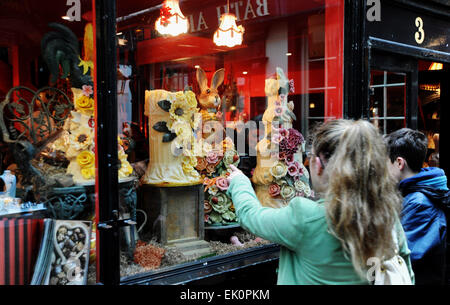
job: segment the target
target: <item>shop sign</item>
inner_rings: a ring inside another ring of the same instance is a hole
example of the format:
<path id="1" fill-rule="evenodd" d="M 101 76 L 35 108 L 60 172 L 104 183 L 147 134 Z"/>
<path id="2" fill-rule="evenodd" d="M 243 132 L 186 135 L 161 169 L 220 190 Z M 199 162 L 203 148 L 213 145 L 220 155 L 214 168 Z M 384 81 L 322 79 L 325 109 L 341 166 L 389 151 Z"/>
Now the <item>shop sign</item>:
<path id="1" fill-rule="evenodd" d="M 229 0 L 229 11 L 236 16 L 238 25 L 268 17 L 279 17 L 286 16 L 301 12 L 316 10 L 323 8 L 323 4 L 319 1 L 303 1 L 281 0 Z M 183 11 L 188 19 L 190 24 L 189 33 L 211 30 L 216 30 L 220 23 L 220 16 L 228 10 L 226 1 L 221 0 L 219 1 L 214 1 L 212 5 L 199 7 L 182 7 Z"/>
<path id="2" fill-rule="evenodd" d="M 367 32 L 369 36 L 409 45 L 433 50 L 443 52 L 450 53 L 450 20 L 445 20 L 422 11 L 407 9 L 406 7 L 390 2 L 378 0 L 368 0 L 366 16 L 367 18 Z"/>
<path id="3" fill-rule="evenodd" d="M 205 8 L 204 10 L 199 10 L 192 14 L 187 14 L 186 16 L 189 20 L 190 27 L 188 32 L 192 33 L 210 29 L 211 28 L 216 28 L 220 23 L 220 16 L 227 11 L 227 4 L 214 7 Z M 241 0 L 237 1 L 230 1 L 230 12 L 236 15 L 238 24 L 240 22 L 267 16 L 270 15 L 269 5 L 268 0 Z M 213 17 L 217 17 L 216 21 Z"/>

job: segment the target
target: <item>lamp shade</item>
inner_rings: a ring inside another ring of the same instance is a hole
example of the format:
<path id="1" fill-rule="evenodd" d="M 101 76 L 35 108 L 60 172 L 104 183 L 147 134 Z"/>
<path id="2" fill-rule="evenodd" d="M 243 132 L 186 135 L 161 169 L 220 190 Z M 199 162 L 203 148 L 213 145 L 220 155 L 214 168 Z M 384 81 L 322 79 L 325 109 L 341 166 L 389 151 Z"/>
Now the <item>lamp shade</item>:
<path id="1" fill-rule="evenodd" d="M 443 68 L 443 64 L 441 63 L 434 62 L 430 65 L 429 70 L 442 70 Z"/>
<path id="2" fill-rule="evenodd" d="M 221 16 L 221 23 L 218 29 L 214 35 L 214 43 L 219 46 L 223 46 L 232 47 L 237 45 L 241 45 L 243 40 L 243 35 L 245 30 L 242 25 L 238 26 L 236 24 L 237 19 L 235 15 L 230 13 L 226 13 Z"/>
<path id="3" fill-rule="evenodd" d="M 167 35 L 176 36 L 183 33 L 187 33 L 188 29 L 188 20 L 183 14 L 180 9 L 178 0 L 167 0 L 163 3 L 163 7 L 161 10 L 160 17 L 156 20 L 155 24 L 155 28 L 160 34 Z"/>

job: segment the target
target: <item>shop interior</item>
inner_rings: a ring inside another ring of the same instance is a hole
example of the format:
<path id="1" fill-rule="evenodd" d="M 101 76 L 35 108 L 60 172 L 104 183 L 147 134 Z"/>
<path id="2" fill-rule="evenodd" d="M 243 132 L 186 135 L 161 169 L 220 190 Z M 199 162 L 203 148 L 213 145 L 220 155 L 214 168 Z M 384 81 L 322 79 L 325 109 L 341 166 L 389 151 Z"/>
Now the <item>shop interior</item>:
<path id="1" fill-rule="evenodd" d="M 329 4 L 325 9 L 325 1 L 180 1 L 180 7 L 189 22 L 187 33 L 175 36 L 162 34 L 155 28 L 155 21 L 164 14 L 161 1 L 117 1 L 117 73 L 118 127 L 121 164 L 120 178 L 138 181 L 144 176 L 150 156 L 151 130 L 146 112 L 146 91 L 161 90 L 172 92 L 191 90 L 198 97 L 203 92 L 197 71 L 202 70 L 208 86 L 212 88 L 212 77 L 218 71 L 224 69 L 223 77 L 216 87 L 221 102 L 217 109 L 222 115 L 219 120 L 232 140 L 236 141 L 239 134 L 246 133 L 243 148 L 237 147 L 240 168 L 251 176 L 257 162 L 256 146 L 266 135 L 262 118 L 268 106 L 266 81 L 280 79 L 281 73 L 287 80 L 284 91 L 293 112 L 290 127 L 297 130 L 306 137 L 315 123 L 342 116 L 340 104 L 342 49 L 342 22 L 339 8 Z M 69 106 L 71 101 L 77 109 L 78 92 L 73 89 L 75 83 L 87 76 L 86 88 L 93 83 L 92 63 L 94 51 L 89 26 L 93 23 L 91 1 L 80 0 L 81 8 L 61 2 L 49 4 L 32 1 L 3 1 L 0 5 L 0 99 L 14 105 L 3 108 L 2 119 L 4 123 L 3 134 L 11 140 L 25 139 L 32 143 L 34 151 L 24 162 L 33 164 L 32 170 L 43 170 L 46 176 L 63 174 L 73 164 L 66 158 L 71 147 L 52 151 L 59 135 L 55 132 L 75 118 Z M 268 242 L 249 235 L 233 221 L 222 221 L 217 225 L 202 218 L 186 223 L 179 222 L 179 226 L 190 226 L 194 235 L 205 226 L 201 241 L 209 242 L 208 250 L 189 258 L 183 257 L 177 249 L 161 245 L 161 235 L 158 240 L 160 248 L 142 248 L 145 257 L 141 262 L 149 261 L 149 255 L 157 260 L 160 249 L 164 249 L 166 255 L 159 258 L 160 268 L 249 248 L 265 246 Z M 152 212 L 145 200 L 140 183 L 136 182 L 137 210 L 123 212 L 121 218 L 131 217 L 137 225 L 122 233 L 123 255 L 121 274 L 125 276 L 150 270 L 136 263 L 136 249 L 154 239 L 156 233 L 152 231 Z M 23 167 L 9 143 L 1 142 L 1 169 L 16 175 L 16 201 L 3 206 L 5 210 L 14 206 L 36 208 L 37 203 L 44 202 L 40 216 L 59 218 L 54 205 L 48 215 L 48 194 L 30 176 L 22 175 Z M 72 68 L 61 65 L 55 78 L 55 70 L 50 67 L 47 54 L 48 33 L 59 29 L 51 26 L 52 21 L 64 26 L 76 37 L 78 44 L 69 39 L 73 36 L 67 32 L 59 38 L 77 46 L 72 52 L 79 54 L 81 79 L 74 79 L 74 73 L 65 73 Z M 214 41 L 213 37 L 221 21 L 221 15 L 228 11 L 234 14 L 238 24 L 245 29 L 243 41 L 234 47 L 226 46 Z M 84 183 L 83 177 L 95 178 L 95 169 L 82 169 L 82 174 L 77 173 L 72 181 L 57 179 L 53 183 L 60 189 L 82 185 L 92 195 L 95 183 Z M 92 200 L 85 200 L 85 210 L 72 218 L 94 222 L 92 228 L 95 235 L 95 205 Z M 85 145 L 93 134 L 77 134 L 78 147 Z M 43 113 L 60 115 L 60 119 L 45 125 Z M 49 87 L 58 88 L 59 97 L 41 89 Z M 94 109 L 87 109 L 91 117 L 87 123 L 93 129 Z M 298 157 L 301 162 L 306 155 L 306 147 L 301 147 Z M 91 246 L 91 263 L 95 257 L 95 237 Z M 20 122 L 15 120 L 18 113 L 25 113 L 26 118 Z M 245 127 L 249 121 L 256 124 L 253 130 Z M 55 101 L 65 106 L 59 108 L 52 106 Z M 184 197 L 186 192 L 180 189 L 179 196 Z M 65 127 L 72 137 L 75 132 Z M 90 154 L 96 151 L 91 144 Z M 189 245 L 195 248 L 205 245 Z"/>

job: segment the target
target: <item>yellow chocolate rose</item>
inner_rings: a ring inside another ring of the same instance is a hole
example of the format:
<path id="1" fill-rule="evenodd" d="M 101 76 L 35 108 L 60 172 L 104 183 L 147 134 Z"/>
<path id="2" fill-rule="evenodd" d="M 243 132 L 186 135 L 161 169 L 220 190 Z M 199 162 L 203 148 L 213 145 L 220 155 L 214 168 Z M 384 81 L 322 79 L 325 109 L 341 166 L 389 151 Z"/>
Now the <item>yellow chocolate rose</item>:
<path id="1" fill-rule="evenodd" d="M 194 167 L 197 166 L 197 158 L 192 156 L 184 156 L 182 160 L 182 167 L 184 172 L 188 174 L 194 171 Z"/>
<path id="2" fill-rule="evenodd" d="M 185 97 L 186 97 L 187 103 L 188 104 L 190 108 L 196 108 L 197 106 L 197 102 L 195 93 L 191 91 L 188 91 L 184 93 Z"/>
<path id="3" fill-rule="evenodd" d="M 82 151 L 77 157 L 77 161 L 79 165 L 82 169 L 87 168 L 93 167 L 95 164 L 95 154 L 90 151 Z"/>
<path id="4" fill-rule="evenodd" d="M 82 95 L 75 100 L 75 109 L 83 113 L 91 116 L 94 110 L 94 99 L 91 98 L 84 95 Z"/>
<path id="5" fill-rule="evenodd" d="M 131 175 L 133 171 L 133 168 L 128 161 L 122 161 L 121 159 L 121 167 L 119 171 L 119 178 L 123 178 L 127 177 Z"/>
<path id="6" fill-rule="evenodd" d="M 95 167 L 91 167 L 87 168 L 83 168 L 81 169 L 81 173 L 84 179 L 89 180 L 95 178 Z"/>

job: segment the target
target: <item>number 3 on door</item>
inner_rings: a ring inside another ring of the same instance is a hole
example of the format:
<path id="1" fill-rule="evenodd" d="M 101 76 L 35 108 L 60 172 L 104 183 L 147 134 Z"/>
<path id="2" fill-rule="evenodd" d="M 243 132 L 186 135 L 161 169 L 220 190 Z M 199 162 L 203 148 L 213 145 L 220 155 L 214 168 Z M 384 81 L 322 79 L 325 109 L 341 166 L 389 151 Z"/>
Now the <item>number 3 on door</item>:
<path id="1" fill-rule="evenodd" d="M 421 17 L 417 17 L 415 20 L 415 24 L 419 31 L 415 32 L 415 39 L 418 44 L 422 44 L 424 40 L 425 36 L 425 33 L 423 29 L 423 21 Z"/>

